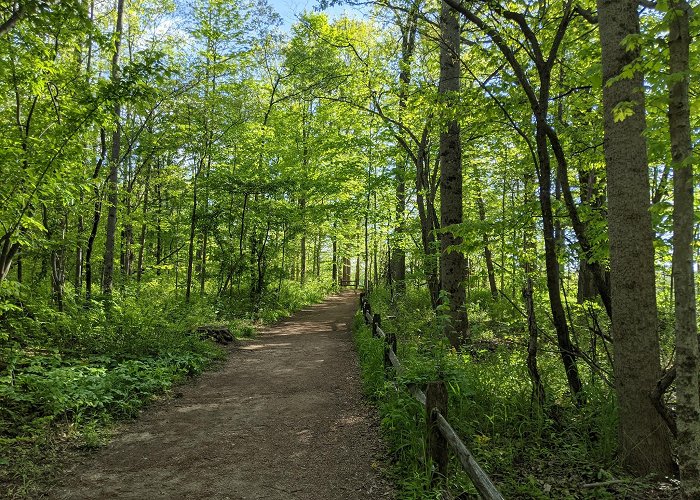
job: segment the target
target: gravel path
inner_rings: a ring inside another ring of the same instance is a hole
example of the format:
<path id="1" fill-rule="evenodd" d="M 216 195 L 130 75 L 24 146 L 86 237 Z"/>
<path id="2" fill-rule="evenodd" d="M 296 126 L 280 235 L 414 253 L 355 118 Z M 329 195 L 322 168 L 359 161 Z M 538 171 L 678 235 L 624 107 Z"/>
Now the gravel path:
<path id="1" fill-rule="evenodd" d="M 179 389 L 179 397 L 147 412 L 135 422 L 130 424 L 105 448 L 76 462 L 60 484 L 47 496 L 58 499 L 129 498 L 143 500 L 159 498 L 176 499 L 294 499 L 315 500 L 392 498 L 391 487 L 380 478 L 381 448 L 376 414 L 362 399 L 356 356 L 349 331 L 357 300 L 356 294 L 344 293 L 301 311 L 290 318 L 263 331 L 257 339 L 241 343 L 219 371 L 205 374 L 193 383 Z"/>

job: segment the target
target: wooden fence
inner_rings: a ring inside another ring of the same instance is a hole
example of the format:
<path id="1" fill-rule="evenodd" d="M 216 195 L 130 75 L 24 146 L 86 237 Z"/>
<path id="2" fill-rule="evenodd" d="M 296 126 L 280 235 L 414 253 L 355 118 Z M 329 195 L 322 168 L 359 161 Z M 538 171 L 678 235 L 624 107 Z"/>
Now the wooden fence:
<path id="1" fill-rule="evenodd" d="M 451 447 L 482 498 L 489 500 L 504 500 L 502 496 L 488 476 L 476 461 L 471 453 L 461 440 L 446 418 L 448 401 L 446 386 L 443 381 L 427 383 L 425 394 L 417 385 L 409 384 L 408 389 L 415 399 L 423 405 L 426 411 L 426 448 L 439 476 L 447 477 L 448 453 L 448 445 Z M 372 326 L 372 332 L 373 336 L 384 340 L 384 363 L 385 373 L 389 372 L 392 367 L 398 374 L 403 368 L 397 356 L 397 339 L 395 334 L 384 332 L 381 327 L 381 318 L 379 314 L 373 314 L 365 293 L 360 293 L 360 305 L 365 323 Z"/>

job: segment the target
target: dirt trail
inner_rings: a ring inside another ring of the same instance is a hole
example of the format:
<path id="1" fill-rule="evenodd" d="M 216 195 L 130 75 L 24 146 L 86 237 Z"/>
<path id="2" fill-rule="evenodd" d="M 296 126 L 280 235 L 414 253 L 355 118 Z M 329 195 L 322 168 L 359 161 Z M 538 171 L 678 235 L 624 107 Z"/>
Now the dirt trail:
<path id="1" fill-rule="evenodd" d="M 195 382 L 179 389 L 182 396 L 147 412 L 137 421 L 130 425 L 107 447 L 75 464 L 59 486 L 49 493 L 50 498 L 65 499 L 129 498 L 143 500 L 156 498 L 179 499 L 371 499 L 391 497 L 391 488 L 378 476 L 381 454 L 376 416 L 361 398 L 358 366 L 349 331 L 357 299 L 353 293 L 345 293 L 303 310 L 292 317 L 263 331 L 257 339 L 245 342 L 233 351 L 221 370 L 203 375 Z"/>

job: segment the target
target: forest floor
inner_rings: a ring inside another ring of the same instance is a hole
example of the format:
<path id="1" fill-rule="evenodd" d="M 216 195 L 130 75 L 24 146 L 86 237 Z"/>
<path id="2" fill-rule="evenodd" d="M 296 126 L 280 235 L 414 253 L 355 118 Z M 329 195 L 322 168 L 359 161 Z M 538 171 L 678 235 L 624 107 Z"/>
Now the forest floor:
<path id="1" fill-rule="evenodd" d="M 362 397 L 359 371 L 351 333 L 352 318 L 357 306 L 357 295 L 346 292 L 317 305 L 308 307 L 289 318 L 262 330 L 256 339 L 238 342 L 221 368 L 177 389 L 174 398 L 147 409 L 138 420 L 124 424 L 109 444 L 96 452 L 76 454 L 65 467 L 65 473 L 47 494 L 48 498 L 64 499 L 91 498 L 175 499 L 184 498 L 249 499 L 317 499 L 392 498 L 392 488 L 381 476 L 383 455 L 376 412 Z"/>

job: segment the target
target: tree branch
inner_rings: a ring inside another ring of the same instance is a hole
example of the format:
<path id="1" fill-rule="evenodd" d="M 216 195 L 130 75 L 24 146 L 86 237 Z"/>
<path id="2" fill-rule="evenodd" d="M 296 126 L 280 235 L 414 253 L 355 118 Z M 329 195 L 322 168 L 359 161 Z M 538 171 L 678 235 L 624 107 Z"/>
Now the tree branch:
<path id="1" fill-rule="evenodd" d="M 17 22 L 23 18 L 26 13 L 26 8 L 24 3 L 19 3 L 18 7 L 7 20 L 0 24 L 0 36 L 4 36 L 6 34 L 15 26 Z"/>

